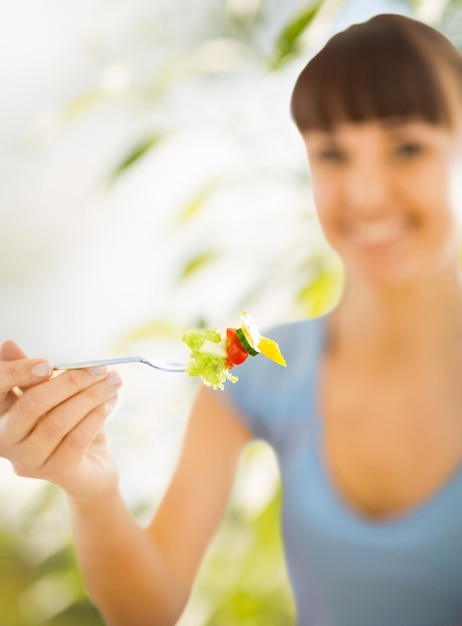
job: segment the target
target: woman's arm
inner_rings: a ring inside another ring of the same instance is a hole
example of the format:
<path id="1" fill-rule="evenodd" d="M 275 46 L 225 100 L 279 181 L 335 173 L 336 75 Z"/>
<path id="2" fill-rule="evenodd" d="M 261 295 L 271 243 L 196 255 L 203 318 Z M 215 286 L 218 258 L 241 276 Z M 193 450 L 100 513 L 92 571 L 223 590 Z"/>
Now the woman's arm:
<path id="1" fill-rule="evenodd" d="M 184 609 L 200 562 L 227 503 L 240 453 L 251 435 L 238 419 L 234 411 L 224 401 L 220 393 L 202 387 L 193 408 L 178 466 L 162 503 L 148 528 L 142 528 L 133 520 L 116 489 L 100 497 L 70 497 L 78 557 L 88 590 L 95 603 L 111 626 L 165 626 L 175 624 Z"/>
<path id="2" fill-rule="evenodd" d="M 133 519 L 119 493 L 115 490 L 112 494 L 106 494 L 93 500 L 68 497 L 72 514 L 76 551 L 86 587 L 90 596 L 110 626 L 150 626 L 175 624 L 185 605 L 188 596 L 187 589 L 182 586 L 162 549 L 162 545 Z"/>

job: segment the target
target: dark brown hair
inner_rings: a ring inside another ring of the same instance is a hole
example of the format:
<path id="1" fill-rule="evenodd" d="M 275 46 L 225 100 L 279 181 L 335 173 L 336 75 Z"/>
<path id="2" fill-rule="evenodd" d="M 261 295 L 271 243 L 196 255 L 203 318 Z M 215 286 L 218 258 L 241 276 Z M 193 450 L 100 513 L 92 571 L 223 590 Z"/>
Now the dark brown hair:
<path id="1" fill-rule="evenodd" d="M 354 25 L 332 37 L 320 52 L 312 58 L 301 73 L 294 87 L 291 103 L 292 116 L 300 132 L 316 129 L 328 130 L 341 121 L 357 122 L 375 119 L 416 116 L 432 123 L 454 127 L 462 114 L 462 55 L 446 37 L 431 27 L 418 21 L 397 14 L 380 14 L 363 23 Z"/>

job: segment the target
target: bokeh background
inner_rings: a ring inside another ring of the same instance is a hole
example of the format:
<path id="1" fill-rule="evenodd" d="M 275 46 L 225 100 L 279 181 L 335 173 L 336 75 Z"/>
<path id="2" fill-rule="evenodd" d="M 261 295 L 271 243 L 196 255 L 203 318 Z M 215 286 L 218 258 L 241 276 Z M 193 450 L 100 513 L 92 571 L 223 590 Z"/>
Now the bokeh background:
<path id="1" fill-rule="evenodd" d="M 203 325 L 221 328 L 238 325 L 240 310 L 248 309 L 261 327 L 323 312 L 334 304 L 341 285 L 341 267 L 322 239 L 314 214 L 303 146 L 289 115 L 290 91 L 297 75 L 312 54 L 336 31 L 381 12 L 405 13 L 437 26 L 459 46 L 462 42 L 462 0 L 99 0 L 17 0 L 2 4 L 0 14 L 0 175 L 0 341 L 13 337 L 30 355 L 47 357 L 53 362 L 133 354 L 181 360 L 189 355 L 180 338 L 185 329 Z M 293 625 L 294 611 L 279 539 L 279 481 L 273 452 L 257 443 L 245 453 L 225 517 L 207 555 L 181 626 Z M 17 477 L 6 460 L 0 458 L 0 626 L 101 626 L 103 622 L 88 600 L 75 565 L 65 500 L 59 489 L 45 483 Z M 134 515 L 145 524 L 153 514 L 173 471 L 197 382 L 183 375 L 161 374 L 137 364 L 118 368 L 124 380 L 122 396 L 108 424 L 109 438 L 121 472 L 123 494 Z"/>

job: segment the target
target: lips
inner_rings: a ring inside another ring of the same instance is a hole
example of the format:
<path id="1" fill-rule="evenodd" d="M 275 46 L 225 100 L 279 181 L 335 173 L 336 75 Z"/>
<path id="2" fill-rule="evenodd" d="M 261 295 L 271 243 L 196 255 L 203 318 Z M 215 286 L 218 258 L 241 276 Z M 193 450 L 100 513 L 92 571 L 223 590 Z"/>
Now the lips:
<path id="1" fill-rule="evenodd" d="M 409 232 L 410 225 L 410 220 L 400 215 L 398 216 L 389 216 L 382 218 L 378 218 L 371 220 L 354 220 L 349 223 L 347 230 L 350 237 L 354 242 L 364 245 L 376 245 L 389 243 L 400 238 Z"/>

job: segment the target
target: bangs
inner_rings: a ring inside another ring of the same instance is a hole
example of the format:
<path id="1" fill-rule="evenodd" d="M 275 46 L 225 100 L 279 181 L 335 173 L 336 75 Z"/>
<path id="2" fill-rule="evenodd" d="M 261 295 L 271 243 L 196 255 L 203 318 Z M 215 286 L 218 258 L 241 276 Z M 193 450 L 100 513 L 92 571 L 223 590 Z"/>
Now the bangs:
<path id="1" fill-rule="evenodd" d="M 363 24 L 354 25 L 345 31 L 334 36 L 318 54 L 307 65 L 297 80 L 292 97 L 291 105 L 292 115 L 296 124 L 301 132 L 312 130 L 331 130 L 334 125 L 343 121 L 360 122 L 374 119 L 418 117 L 434 124 L 451 125 L 453 116 L 441 75 L 441 65 L 432 58 L 421 38 L 412 35 L 405 26 L 408 21 L 431 31 L 427 26 L 400 16 L 390 15 L 376 17 Z M 445 45 L 452 47 L 449 41 L 435 31 L 438 37 L 445 40 Z"/>

